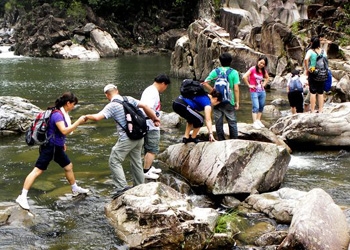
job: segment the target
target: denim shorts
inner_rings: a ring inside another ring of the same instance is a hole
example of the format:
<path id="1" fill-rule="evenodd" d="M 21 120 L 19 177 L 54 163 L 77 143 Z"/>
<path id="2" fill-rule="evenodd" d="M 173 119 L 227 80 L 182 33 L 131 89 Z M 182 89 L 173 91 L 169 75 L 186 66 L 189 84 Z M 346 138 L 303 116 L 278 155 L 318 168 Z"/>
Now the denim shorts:
<path id="1" fill-rule="evenodd" d="M 159 150 L 160 134 L 160 130 L 149 130 L 146 135 L 144 139 L 144 153 L 148 153 L 149 152 L 154 154 L 158 154 Z"/>
<path id="2" fill-rule="evenodd" d="M 58 146 L 51 143 L 48 143 L 48 144 L 40 146 L 39 151 L 40 154 L 36 162 L 35 166 L 40 169 L 45 171 L 48 167 L 49 163 L 53 160 L 57 163 L 63 168 L 70 164 L 71 162 L 64 150 L 64 146 Z"/>

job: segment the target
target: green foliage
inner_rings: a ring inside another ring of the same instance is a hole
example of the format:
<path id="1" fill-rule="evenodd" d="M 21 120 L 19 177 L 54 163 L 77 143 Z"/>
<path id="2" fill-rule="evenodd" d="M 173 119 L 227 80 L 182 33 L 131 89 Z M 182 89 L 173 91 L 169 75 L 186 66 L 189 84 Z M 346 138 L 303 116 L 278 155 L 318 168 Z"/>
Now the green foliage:
<path id="1" fill-rule="evenodd" d="M 290 27 L 293 34 L 297 34 L 299 30 L 299 22 L 296 22 L 292 23 L 291 27 Z"/>
<path id="2" fill-rule="evenodd" d="M 236 227 L 241 224 L 241 218 L 238 214 L 238 212 L 233 211 L 229 211 L 229 212 L 225 214 L 220 216 L 217 222 L 216 228 L 215 229 L 215 233 L 225 233 L 232 232 L 232 229 Z"/>
<path id="3" fill-rule="evenodd" d="M 67 15 L 74 18 L 77 21 L 83 21 L 85 19 L 86 15 L 86 11 L 83 5 L 80 1 L 73 0 L 73 1 L 70 5 L 67 11 Z"/>

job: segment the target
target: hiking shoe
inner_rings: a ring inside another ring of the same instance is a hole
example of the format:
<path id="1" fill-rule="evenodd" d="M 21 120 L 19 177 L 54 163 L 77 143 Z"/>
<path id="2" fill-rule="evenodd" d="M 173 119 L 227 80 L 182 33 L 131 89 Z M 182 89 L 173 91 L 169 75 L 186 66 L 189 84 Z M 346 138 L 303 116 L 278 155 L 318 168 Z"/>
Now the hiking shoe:
<path id="1" fill-rule="evenodd" d="M 29 210 L 30 208 L 28 203 L 27 198 L 21 195 L 20 194 L 16 200 L 17 203 L 24 209 Z"/>
<path id="2" fill-rule="evenodd" d="M 155 173 L 151 172 L 151 170 L 147 171 L 149 172 L 144 173 L 145 180 L 146 179 L 158 179 L 159 177 L 159 175 Z"/>
<path id="3" fill-rule="evenodd" d="M 116 193 L 112 194 L 112 199 L 115 199 L 122 195 L 124 192 L 132 188 L 131 186 L 128 186 L 123 189 L 117 191 Z"/>
<path id="4" fill-rule="evenodd" d="M 256 120 L 256 121 L 261 128 L 265 128 L 265 126 L 260 120 Z"/>
<path id="5" fill-rule="evenodd" d="M 190 142 L 191 142 L 191 138 L 189 138 L 183 137 L 182 142 L 186 144 Z"/>
<path id="6" fill-rule="evenodd" d="M 151 172 L 157 174 L 161 173 L 163 171 L 159 168 L 156 168 L 152 166 L 151 166 L 149 170 L 149 172 Z"/>
<path id="7" fill-rule="evenodd" d="M 89 191 L 89 189 L 85 189 L 78 186 L 76 190 L 72 190 L 72 196 L 74 197 L 79 195 L 80 194 L 87 194 Z"/>
<path id="8" fill-rule="evenodd" d="M 253 128 L 256 129 L 261 129 L 261 127 L 257 121 L 257 119 L 253 124 Z"/>
<path id="9" fill-rule="evenodd" d="M 195 143 L 196 144 L 202 141 L 197 138 L 192 138 L 191 136 L 190 141 Z"/>

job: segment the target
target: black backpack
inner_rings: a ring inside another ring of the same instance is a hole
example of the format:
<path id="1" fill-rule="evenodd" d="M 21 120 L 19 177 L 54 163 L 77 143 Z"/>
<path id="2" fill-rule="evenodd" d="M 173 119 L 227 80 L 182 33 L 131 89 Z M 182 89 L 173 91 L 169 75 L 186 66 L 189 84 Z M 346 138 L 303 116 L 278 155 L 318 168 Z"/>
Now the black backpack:
<path id="1" fill-rule="evenodd" d="M 203 85 L 198 81 L 197 81 L 190 79 L 184 79 L 182 82 L 180 89 L 180 92 L 183 97 L 188 98 L 192 98 L 196 96 L 206 95 L 206 91 L 204 89 Z"/>
<path id="2" fill-rule="evenodd" d="M 327 58 L 323 55 L 323 49 L 320 54 L 317 55 L 316 64 L 314 72 L 312 72 L 312 77 L 314 80 L 315 81 L 320 82 L 324 82 L 327 80 L 328 76 L 328 62 Z"/>
<path id="3" fill-rule="evenodd" d="M 33 121 L 28 129 L 25 134 L 25 140 L 28 146 L 38 145 L 42 145 L 47 143 L 50 139 L 47 135 L 48 127 L 51 116 L 54 112 L 62 112 L 54 107 L 52 108 L 48 108 L 48 109 L 37 114 L 36 118 Z"/>
<path id="4" fill-rule="evenodd" d="M 125 96 L 121 96 L 123 97 L 123 101 L 117 100 L 119 99 L 115 99 L 112 101 L 122 104 L 124 109 L 125 114 L 125 118 L 127 122 L 126 126 L 122 127 L 120 123 L 116 120 L 116 122 L 123 128 L 130 140 L 138 140 L 142 138 L 147 134 L 148 128 L 146 121 L 146 119 L 147 119 L 142 111 L 137 107 L 128 102 L 128 100 Z"/>

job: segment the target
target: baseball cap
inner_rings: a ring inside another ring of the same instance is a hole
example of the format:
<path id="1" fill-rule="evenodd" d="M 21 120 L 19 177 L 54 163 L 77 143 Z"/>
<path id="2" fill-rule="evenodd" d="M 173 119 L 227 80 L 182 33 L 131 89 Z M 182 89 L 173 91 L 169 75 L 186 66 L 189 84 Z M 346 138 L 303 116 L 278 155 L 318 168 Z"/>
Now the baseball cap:
<path id="1" fill-rule="evenodd" d="M 109 84 L 105 86 L 104 89 L 104 93 L 105 93 L 109 90 L 114 89 L 118 89 L 116 88 L 118 87 L 113 84 Z"/>

